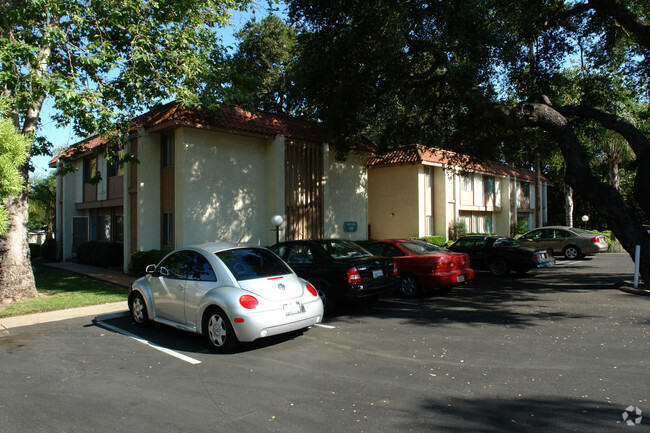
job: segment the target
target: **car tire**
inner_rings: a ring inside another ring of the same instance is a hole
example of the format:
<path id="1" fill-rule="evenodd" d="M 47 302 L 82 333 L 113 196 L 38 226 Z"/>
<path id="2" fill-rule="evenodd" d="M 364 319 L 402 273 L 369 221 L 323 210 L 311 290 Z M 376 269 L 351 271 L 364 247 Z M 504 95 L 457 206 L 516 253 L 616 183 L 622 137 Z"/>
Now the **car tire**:
<path id="1" fill-rule="evenodd" d="M 414 297 L 419 295 L 421 291 L 421 285 L 418 278 L 413 274 L 408 273 L 401 276 L 400 289 L 400 294 L 405 297 L 410 298 Z"/>
<path id="2" fill-rule="evenodd" d="M 203 323 L 203 333 L 213 350 L 220 353 L 227 353 L 232 351 L 239 343 L 229 319 L 225 313 L 219 308 L 213 307 L 208 310 L 204 316 Z"/>
<path id="3" fill-rule="evenodd" d="M 566 259 L 573 260 L 578 259 L 582 257 L 582 254 L 580 248 L 574 245 L 568 245 L 570 246 L 566 246 L 563 250 L 563 254 Z"/>
<path id="4" fill-rule="evenodd" d="M 508 263 L 502 258 L 495 258 L 490 261 L 489 266 L 489 271 L 491 275 L 499 277 L 504 276 L 508 274 L 510 270 Z"/>
<path id="5" fill-rule="evenodd" d="M 141 327 L 147 326 L 149 322 L 147 307 L 143 297 L 138 291 L 133 291 L 129 298 L 128 304 L 132 319 L 136 325 L 136 326 Z"/>

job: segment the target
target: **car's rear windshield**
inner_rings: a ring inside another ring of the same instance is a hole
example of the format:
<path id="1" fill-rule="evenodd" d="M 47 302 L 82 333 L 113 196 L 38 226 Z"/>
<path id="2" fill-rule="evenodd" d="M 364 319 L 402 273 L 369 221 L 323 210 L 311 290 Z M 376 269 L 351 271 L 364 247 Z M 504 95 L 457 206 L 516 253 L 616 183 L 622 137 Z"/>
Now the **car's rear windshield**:
<path id="1" fill-rule="evenodd" d="M 341 240 L 328 240 L 319 242 L 320 246 L 334 259 L 344 259 L 356 257 L 365 257 L 372 256 L 372 254 L 355 243 Z"/>
<path id="2" fill-rule="evenodd" d="M 399 243 L 402 247 L 415 254 L 423 255 L 427 254 L 431 254 L 445 252 L 446 250 L 435 245 L 420 241 L 407 241 Z"/>
<path id="3" fill-rule="evenodd" d="M 586 230 L 578 228 L 573 227 L 568 230 L 580 236 L 593 236 L 594 234 Z"/>
<path id="4" fill-rule="evenodd" d="M 293 273 L 284 262 L 268 250 L 260 248 L 242 248 L 237 249 L 222 251 L 215 253 L 218 258 L 221 259 L 237 280 L 246 280 L 260 278 L 265 278 Z"/>

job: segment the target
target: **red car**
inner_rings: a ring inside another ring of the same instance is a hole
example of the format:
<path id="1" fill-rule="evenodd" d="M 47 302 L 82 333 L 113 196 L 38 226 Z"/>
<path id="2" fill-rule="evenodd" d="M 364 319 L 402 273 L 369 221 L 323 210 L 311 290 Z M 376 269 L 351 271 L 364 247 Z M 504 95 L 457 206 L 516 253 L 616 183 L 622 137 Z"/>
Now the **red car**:
<path id="1" fill-rule="evenodd" d="M 423 287 L 437 287 L 445 290 L 471 280 L 474 276 L 474 270 L 470 268 L 469 256 L 464 253 L 455 253 L 424 241 L 404 239 L 376 241 L 368 244 L 364 248 L 376 255 L 389 257 L 393 257 L 397 265 L 399 274 L 401 278 L 401 292 L 404 296 L 412 297 L 421 293 Z"/>

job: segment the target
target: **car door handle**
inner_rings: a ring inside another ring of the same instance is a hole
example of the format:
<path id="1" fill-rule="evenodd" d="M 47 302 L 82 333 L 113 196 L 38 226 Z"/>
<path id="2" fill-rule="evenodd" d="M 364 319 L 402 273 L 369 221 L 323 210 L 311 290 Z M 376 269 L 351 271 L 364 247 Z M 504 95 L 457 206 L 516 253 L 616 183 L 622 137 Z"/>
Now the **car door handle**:
<path id="1" fill-rule="evenodd" d="M 179 292 L 184 290 L 184 289 L 183 285 L 179 285 L 178 288 L 178 290 Z"/>

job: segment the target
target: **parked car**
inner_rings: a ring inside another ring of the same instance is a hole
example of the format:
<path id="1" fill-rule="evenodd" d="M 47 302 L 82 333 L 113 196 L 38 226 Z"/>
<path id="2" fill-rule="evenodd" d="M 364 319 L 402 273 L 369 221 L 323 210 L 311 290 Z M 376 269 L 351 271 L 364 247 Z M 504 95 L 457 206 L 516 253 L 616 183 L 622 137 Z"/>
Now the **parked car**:
<path id="1" fill-rule="evenodd" d="M 215 243 L 177 249 L 166 255 L 158 265 L 148 265 L 147 275 L 135 281 L 130 288 L 128 303 L 132 318 L 140 327 L 151 321 L 165 324 L 205 336 L 214 350 L 224 352 L 233 350 L 239 343 L 306 328 L 322 321 L 324 307 L 316 289 L 306 281 L 300 278 L 279 258 L 269 250 L 261 247 L 224 243 Z"/>
<path id="2" fill-rule="evenodd" d="M 368 299 L 373 300 L 396 289 L 399 285 L 400 280 L 397 271 L 397 266 L 392 258 L 380 257 L 375 256 L 360 246 L 350 241 L 339 239 L 323 239 L 319 240 L 300 240 L 284 242 L 275 245 L 269 248 L 280 256 L 300 277 L 304 278 L 314 285 L 321 296 L 325 305 L 326 312 L 332 312 L 339 301 L 350 301 Z"/>
<path id="3" fill-rule="evenodd" d="M 528 244 L 513 238 L 497 236 L 481 235 L 469 235 L 459 239 L 448 248 L 453 251 L 467 253 L 470 258 L 470 264 L 473 269 L 488 270 L 493 276 L 504 276 L 512 270 L 521 275 L 532 269 L 551 266 L 555 263 L 555 259 L 549 251 L 535 248 Z"/>
<path id="4" fill-rule="evenodd" d="M 555 255 L 562 255 L 568 259 L 575 259 L 601 252 L 607 251 L 608 245 L 604 236 L 595 234 L 579 228 L 562 226 L 549 226 L 533 230 L 519 237 L 518 239 L 532 244 L 537 248 L 547 249 Z"/>
<path id="5" fill-rule="evenodd" d="M 474 277 L 474 271 L 470 267 L 470 260 L 468 254 L 452 252 L 421 240 L 398 239 L 377 241 L 365 245 L 366 249 L 375 255 L 391 257 L 395 260 L 401 280 L 401 295 L 409 297 L 416 296 L 421 293 L 423 288 L 436 287 L 445 290 L 457 285 L 465 283 Z"/>

